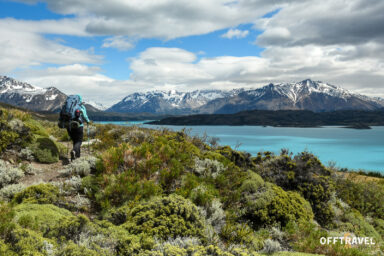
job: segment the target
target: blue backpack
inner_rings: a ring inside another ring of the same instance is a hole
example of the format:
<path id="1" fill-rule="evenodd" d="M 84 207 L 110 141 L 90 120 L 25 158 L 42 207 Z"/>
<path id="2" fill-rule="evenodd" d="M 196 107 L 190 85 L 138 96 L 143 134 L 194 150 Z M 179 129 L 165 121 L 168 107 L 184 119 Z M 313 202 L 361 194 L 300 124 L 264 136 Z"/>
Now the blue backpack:
<path id="1" fill-rule="evenodd" d="M 77 128 L 81 125 L 82 121 L 81 117 L 82 105 L 82 100 L 80 95 L 69 95 L 66 100 L 65 104 L 62 107 L 60 114 L 58 126 L 61 128 Z"/>

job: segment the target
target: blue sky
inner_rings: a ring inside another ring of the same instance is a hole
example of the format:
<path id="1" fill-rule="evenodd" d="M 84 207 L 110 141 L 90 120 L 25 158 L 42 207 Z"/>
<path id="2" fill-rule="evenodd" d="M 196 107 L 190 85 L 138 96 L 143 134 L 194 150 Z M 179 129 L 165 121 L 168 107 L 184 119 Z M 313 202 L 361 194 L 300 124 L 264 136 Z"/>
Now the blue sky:
<path id="1" fill-rule="evenodd" d="M 101 73 L 112 78 L 121 80 L 128 79 L 131 72 L 129 65 L 129 58 L 135 57 L 141 52 L 148 48 L 153 47 L 182 48 L 191 52 L 197 53 L 199 58 L 204 57 L 208 58 L 227 55 L 240 57 L 252 55 L 259 56 L 263 48 L 254 44 L 254 39 L 262 32 L 259 30 L 252 29 L 252 24 L 240 24 L 236 29 L 249 31 L 246 37 L 233 40 L 221 37 L 226 33 L 228 29 L 222 29 L 207 34 L 190 36 L 183 37 L 170 40 L 163 40 L 154 38 L 134 40 L 136 45 L 131 49 L 124 51 L 114 48 L 102 48 L 103 42 L 109 36 L 102 36 L 84 37 L 55 34 L 45 34 L 46 39 L 61 41 L 63 45 L 83 50 L 92 49 L 95 54 L 104 56 L 103 60 L 100 66 L 103 69 Z M 0 2 L 0 18 L 12 18 L 26 20 L 40 20 L 53 19 L 58 20 L 64 18 L 74 17 L 74 15 L 64 15 L 55 13 L 49 10 L 46 3 L 27 4 L 2 0 Z M 278 10 L 268 13 L 263 17 L 272 17 Z M 53 65 L 44 64 L 39 68 L 46 68 Z"/>
<path id="2" fill-rule="evenodd" d="M 158 89 L 162 90 L 175 89 L 183 91 L 209 88 L 230 89 L 238 87 L 258 87 L 271 82 L 292 82 L 310 78 L 335 84 L 351 90 L 370 95 L 383 96 L 383 45 L 384 32 L 380 26 L 375 27 L 371 24 L 383 24 L 384 20 L 381 14 L 384 9 L 383 1 L 373 0 L 368 4 L 362 0 L 352 0 L 347 3 L 342 0 L 324 0 L 320 6 L 315 0 L 302 1 L 286 0 L 234 0 L 198 0 L 194 1 L 150 0 L 144 2 L 137 0 L 94 1 L 90 0 L 0 0 L 0 75 L 7 75 L 40 87 L 54 86 L 67 93 L 81 93 L 87 98 L 110 105 L 132 92 Z"/>

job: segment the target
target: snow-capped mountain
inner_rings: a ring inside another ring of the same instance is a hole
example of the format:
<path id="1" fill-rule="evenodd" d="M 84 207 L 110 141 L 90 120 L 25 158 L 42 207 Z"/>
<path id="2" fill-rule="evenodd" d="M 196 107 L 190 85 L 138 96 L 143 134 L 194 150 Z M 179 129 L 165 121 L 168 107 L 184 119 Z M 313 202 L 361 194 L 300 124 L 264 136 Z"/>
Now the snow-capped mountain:
<path id="1" fill-rule="evenodd" d="M 120 102 L 114 105 L 106 111 L 113 112 L 125 112 L 136 113 L 140 112 L 159 113 L 185 114 L 196 112 L 199 108 L 217 98 L 227 98 L 234 95 L 233 91 L 209 90 L 197 90 L 190 92 L 180 92 L 173 90 L 169 91 L 152 91 L 145 93 L 134 93 L 126 97 Z"/>
<path id="2" fill-rule="evenodd" d="M 67 97 L 67 95 L 62 92 L 55 87 L 43 88 L 38 87 L 31 85 L 27 83 L 21 82 L 9 77 L 4 76 L 0 76 L 0 101 L 8 104 L 36 111 L 40 111 L 59 112 Z M 91 104 L 86 101 L 86 106 L 89 111 L 97 111 L 101 110 L 100 106 L 96 103 Z"/>
<path id="3" fill-rule="evenodd" d="M 295 83 L 288 83 L 270 84 L 260 88 L 254 89 L 237 89 L 229 91 L 221 90 L 205 90 L 189 92 L 165 91 L 153 91 L 145 93 L 135 93 L 127 96 L 120 102 L 112 106 L 106 111 L 121 112 L 142 112 L 174 114 L 219 113 L 234 113 L 244 110 L 262 109 L 267 110 L 280 110 L 284 109 L 301 110 L 311 110 L 317 112 L 352 109 L 355 110 L 374 110 L 384 107 L 384 100 L 380 98 L 374 98 L 354 93 L 336 86 L 318 81 L 307 80 Z"/>
<path id="4" fill-rule="evenodd" d="M 36 111 L 52 111 L 57 112 L 66 98 L 66 95 L 54 87 L 44 88 L 33 86 L 27 83 L 21 82 L 5 76 L 0 76 L 0 102 L 2 102 L 13 105 Z"/>
<path id="5" fill-rule="evenodd" d="M 106 106 L 102 104 L 86 98 L 83 98 L 83 101 L 87 108 L 91 108 L 90 111 L 104 111 L 109 108 L 107 107 L 109 106 Z"/>

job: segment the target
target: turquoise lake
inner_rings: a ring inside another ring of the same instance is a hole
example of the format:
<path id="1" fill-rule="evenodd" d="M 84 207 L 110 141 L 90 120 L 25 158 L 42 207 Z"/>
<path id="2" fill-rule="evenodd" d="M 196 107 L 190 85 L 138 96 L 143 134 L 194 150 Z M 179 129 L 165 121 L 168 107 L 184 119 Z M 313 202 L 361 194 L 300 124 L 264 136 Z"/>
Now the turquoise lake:
<path id="1" fill-rule="evenodd" d="M 102 123 L 110 123 L 128 126 L 137 125 L 141 127 L 157 129 L 166 128 L 177 131 L 186 128 L 190 135 L 202 135 L 205 133 L 211 137 L 219 137 L 219 145 L 228 145 L 239 150 L 248 152 L 254 155 L 261 151 L 271 151 L 277 153 L 283 148 L 289 149 L 293 154 L 306 150 L 316 155 L 326 166 L 330 162 L 335 162 L 337 167 L 352 169 L 356 170 L 361 169 L 368 171 L 376 171 L 384 173 L 384 127 L 373 127 L 369 130 L 360 130 L 337 127 L 307 128 L 270 127 L 252 126 L 181 126 L 159 125 L 147 125 L 142 122 L 99 122 Z"/>

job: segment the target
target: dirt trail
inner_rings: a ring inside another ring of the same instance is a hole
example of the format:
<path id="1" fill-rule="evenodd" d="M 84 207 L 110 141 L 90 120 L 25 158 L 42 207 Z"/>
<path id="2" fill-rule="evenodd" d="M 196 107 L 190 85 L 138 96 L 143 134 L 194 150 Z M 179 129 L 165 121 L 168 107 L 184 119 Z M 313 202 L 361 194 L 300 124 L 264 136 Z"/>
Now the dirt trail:
<path id="1" fill-rule="evenodd" d="M 60 160 L 59 162 L 51 164 L 43 164 L 35 162 L 30 163 L 31 167 L 33 167 L 35 171 L 36 169 L 36 174 L 34 175 L 26 175 L 18 182 L 25 185 L 28 186 L 39 183 L 46 182 L 57 181 L 61 179 L 59 171 L 60 170 L 64 169 L 66 164 L 68 164 L 68 160 Z"/>
<path id="2" fill-rule="evenodd" d="M 70 162 L 69 156 L 62 158 L 56 163 L 50 164 L 46 164 L 35 162 L 29 163 L 34 170 L 36 170 L 35 175 L 26 175 L 18 182 L 27 186 L 44 182 L 44 183 L 48 182 L 64 180 L 66 179 L 60 175 L 59 171 L 65 168 Z M 84 144 L 82 145 L 81 156 L 83 157 L 88 156 L 88 150 Z M 66 146 L 66 143 L 59 142 Z"/>

